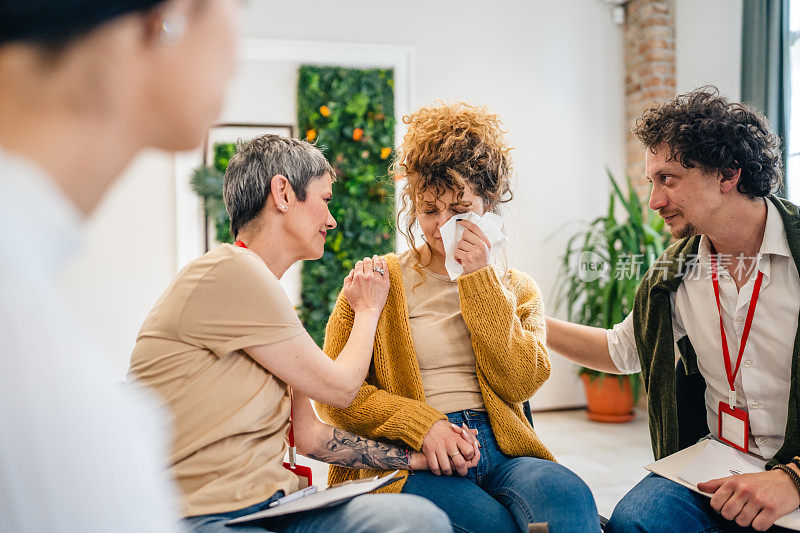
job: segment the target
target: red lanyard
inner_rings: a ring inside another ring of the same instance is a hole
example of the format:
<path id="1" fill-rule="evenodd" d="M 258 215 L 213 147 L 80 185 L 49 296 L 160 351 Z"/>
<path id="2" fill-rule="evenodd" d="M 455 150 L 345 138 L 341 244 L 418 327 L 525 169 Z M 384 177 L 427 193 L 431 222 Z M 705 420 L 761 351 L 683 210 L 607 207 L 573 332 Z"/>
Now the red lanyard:
<path id="1" fill-rule="evenodd" d="M 293 407 L 291 388 L 289 392 L 290 396 L 290 411 L 288 435 L 289 453 L 289 465 L 293 468 L 295 467 L 296 455 L 296 451 L 292 417 Z M 242 240 L 237 240 L 234 245 L 242 248 L 249 249 Z"/>
<path id="2" fill-rule="evenodd" d="M 759 295 L 763 277 L 763 272 L 759 271 L 753 290 L 748 309 L 747 316 L 740 343 L 736 364 L 733 370 L 722 317 L 722 311 L 720 301 L 720 291 L 718 279 L 716 253 L 712 245 L 711 254 L 712 280 L 715 296 L 720 318 L 720 327 L 723 353 L 727 377 L 730 387 L 729 404 L 732 409 L 735 408 L 736 398 L 734 384 L 740 365 L 752 324 L 754 314 Z"/>

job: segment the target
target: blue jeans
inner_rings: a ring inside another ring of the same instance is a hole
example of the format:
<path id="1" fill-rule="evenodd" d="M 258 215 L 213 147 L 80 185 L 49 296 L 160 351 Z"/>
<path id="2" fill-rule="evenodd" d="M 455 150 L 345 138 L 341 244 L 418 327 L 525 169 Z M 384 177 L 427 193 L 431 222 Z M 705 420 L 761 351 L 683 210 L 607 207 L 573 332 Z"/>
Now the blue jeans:
<path id="1" fill-rule="evenodd" d="M 265 533 L 265 530 L 283 533 L 326 532 L 381 533 L 385 532 L 400 533 L 417 533 L 424 532 L 447 533 L 452 531 L 450 523 L 446 515 L 432 504 L 422 498 L 399 494 L 370 494 L 357 497 L 342 505 L 317 511 L 309 511 L 286 516 L 268 519 L 248 524 L 224 526 L 228 520 L 266 509 L 271 502 L 284 494 L 280 491 L 267 500 L 243 509 L 224 513 L 191 517 L 183 519 L 185 526 L 195 533 Z"/>
<path id="2" fill-rule="evenodd" d="M 492 431 L 486 412 L 467 410 L 448 414 L 449 421 L 459 426 L 464 422 L 468 427 L 479 430 L 477 437 L 481 445 L 481 457 L 477 466 L 468 470 L 467 476 L 436 476 L 427 471 L 414 472 L 405 483 L 402 492 L 426 497 L 447 513 L 456 532 L 497 532 L 528 531 L 528 523 L 547 522 L 551 533 L 597 532 L 601 529 L 595 503 L 589 488 L 578 476 L 565 467 L 551 461 L 528 457 L 512 458 L 502 453 Z"/>
<path id="3" fill-rule="evenodd" d="M 678 531 L 688 533 L 753 532 L 752 528 L 743 528 L 724 518 L 711 508 L 708 497 L 698 494 L 679 484 L 651 473 L 628 492 L 617 505 L 605 529 L 606 533 L 648 532 L 653 533 L 659 532 L 670 533 Z M 777 533 L 785 529 L 774 527 L 768 531 Z"/>

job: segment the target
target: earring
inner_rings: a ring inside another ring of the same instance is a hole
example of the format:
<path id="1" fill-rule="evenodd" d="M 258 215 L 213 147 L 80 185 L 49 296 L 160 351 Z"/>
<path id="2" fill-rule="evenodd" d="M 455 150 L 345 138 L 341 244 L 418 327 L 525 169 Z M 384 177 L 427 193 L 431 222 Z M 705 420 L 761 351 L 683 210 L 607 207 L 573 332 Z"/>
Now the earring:
<path id="1" fill-rule="evenodd" d="M 424 232 L 422 230 L 418 220 L 415 219 L 412 225 L 411 229 L 412 237 L 414 234 L 414 232 L 418 231 L 420 235 L 422 241 L 427 244 L 427 240 L 426 240 Z"/>
<path id="2" fill-rule="evenodd" d="M 278 207 L 281 211 L 285 212 L 287 210 L 287 206 L 285 205 L 279 205 Z"/>
<path id="3" fill-rule="evenodd" d="M 161 26 L 160 39 L 162 43 L 168 46 L 175 46 L 183 39 L 187 31 L 187 19 L 183 14 L 177 13 L 172 13 L 165 16 Z"/>

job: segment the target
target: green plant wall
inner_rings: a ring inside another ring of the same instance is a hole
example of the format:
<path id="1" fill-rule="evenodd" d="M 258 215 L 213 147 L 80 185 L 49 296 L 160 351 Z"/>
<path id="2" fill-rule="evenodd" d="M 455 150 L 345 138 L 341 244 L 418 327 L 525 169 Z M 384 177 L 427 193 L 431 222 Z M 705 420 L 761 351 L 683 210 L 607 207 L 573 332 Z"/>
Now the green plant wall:
<path id="1" fill-rule="evenodd" d="M 299 71 L 298 92 L 298 123 L 300 135 L 320 147 L 337 172 L 330 209 L 339 226 L 329 234 L 322 259 L 304 262 L 302 273 L 302 301 L 299 311 L 301 319 L 314 340 L 321 345 L 324 339 L 324 329 L 345 277 L 360 258 L 391 252 L 394 248 L 393 216 L 394 212 L 394 184 L 388 173 L 388 166 L 393 153 L 395 121 L 394 112 L 393 72 L 388 69 L 351 69 L 332 67 L 302 66 Z"/>

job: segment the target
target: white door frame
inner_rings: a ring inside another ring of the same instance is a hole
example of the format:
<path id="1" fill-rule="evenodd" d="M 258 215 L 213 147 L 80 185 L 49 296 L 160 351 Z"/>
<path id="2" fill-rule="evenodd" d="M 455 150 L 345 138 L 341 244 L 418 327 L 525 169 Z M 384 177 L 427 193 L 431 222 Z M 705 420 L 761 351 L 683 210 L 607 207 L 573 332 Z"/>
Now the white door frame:
<path id="1" fill-rule="evenodd" d="M 401 119 L 412 110 L 413 64 L 413 50 L 411 46 L 378 44 L 291 40 L 255 39 L 243 39 L 239 59 L 241 63 L 262 61 L 350 67 L 355 68 L 392 68 L 394 72 L 394 106 L 396 123 L 395 144 L 401 140 L 406 129 Z M 201 201 L 191 189 L 189 180 L 193 171 L 202 161 L 201 148 L 195 150 L 174 154 L 175 225 L 175 271 L 179 270 L 190 261 L 202 254 L 204 245 Z"/>

